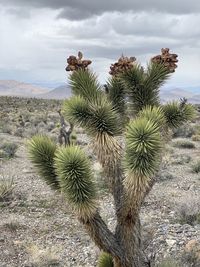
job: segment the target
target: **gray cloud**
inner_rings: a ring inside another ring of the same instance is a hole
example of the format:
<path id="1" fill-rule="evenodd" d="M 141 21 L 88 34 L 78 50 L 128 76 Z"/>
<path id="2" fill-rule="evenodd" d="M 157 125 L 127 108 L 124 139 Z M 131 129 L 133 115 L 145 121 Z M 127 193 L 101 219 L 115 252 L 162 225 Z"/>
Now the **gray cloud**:
<path id="1" fill-rule="evenodd" d="M 200 67 L 200 30 L 198 26 L 200 22 L 200 4 L 199 0 L 183 1 L 175 0 L 170 4 L 161 0 L 126 1 L 112 0 L 108 1 L 76 0 L 71 1 L 51 0 L 47 1 L 43 0 L 28 1 L 22 0 L 0 0 L 0 41 L 1 45 L 0 52 L 0 78 L 35 81 L 46 80 L 51 82 L 66 81 L 66 73 L 64 69 L 66 64 L 66 58 L 70 55 L 82 51 L 85 57 L 93 60 L 92 68 L 101 75 L 99 79 L 103 80 L 107 77 L 109 66 L 122 54 L 129 56 L 136 56 L 139 62 L 145 63 L 163 47 L 168 47 L 180 57 L 179 67 L 171 82 L 189 84 L 200 83 L 198 71 Z"/>
<path id="2" fill-rule="evenodd" d="M 99 1 L 89 0 L 84 1 L 76 0 L 28 0 L 7 0 L 5 4 L 5 0 L 0 0 L 0 4 L 1 3 L 5 5 L 24 6 L 28 6 L 34 8 L 44 8 L 61 9 L 60 13 L 58 17 L 62 17 L 73 20 L 79 20 L 88 18 L 95 15 L 100 15 L 106 12 L 115 12 L 113 11 L 124 12 L 130 11 L 135 12 L 140 12 L 144 11 L 151 12 L 153 11 L 158 12 L 174 14 L 183 14 L 200 13 L 200 1 L 196 0 L 174 0 L 170 2 L 165 0 L 145 0 L 141 1 L 135 0 L 128 0 L 124 1 L 120 0 L 103 0 Z"/>

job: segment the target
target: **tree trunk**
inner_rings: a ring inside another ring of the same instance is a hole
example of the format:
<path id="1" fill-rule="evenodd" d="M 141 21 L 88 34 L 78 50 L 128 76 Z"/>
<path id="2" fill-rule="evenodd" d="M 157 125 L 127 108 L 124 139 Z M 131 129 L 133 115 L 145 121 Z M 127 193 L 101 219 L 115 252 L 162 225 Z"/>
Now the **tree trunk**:
<path id="1" fill-rule="evenodd" d="M 142 243 L 141 238 L 141 231 L 140 220 L 138 216 L 133 222 L 132 218 L 127 218 L 125 222 L 122 224 L 118 224 L 116 228 L 116 232 L 115 235 L 117 242 L 119 242 L 120 246 L 122 247 L 125 254 L 124 256 L 125 260 L 125 265 L 122 265 L 119 261 L 115 261 L 114 264 L 115 267 L 148 267 L 149 265 L 143 251 Z"/>

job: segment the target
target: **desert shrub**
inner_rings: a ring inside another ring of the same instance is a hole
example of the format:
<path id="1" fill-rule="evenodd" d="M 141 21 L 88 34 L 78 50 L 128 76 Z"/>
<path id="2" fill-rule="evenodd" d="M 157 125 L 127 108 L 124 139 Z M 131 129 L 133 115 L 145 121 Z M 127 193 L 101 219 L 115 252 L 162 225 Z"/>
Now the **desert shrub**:
<path id="1" fill-rule="evenodd" d="M 74 133 L 73 132 L 70 136 L 70 141 L 72 144 L 76 144 L 77 139 L 77 135 Z"/>
<path id="2" fill-rule="evenodd" d="M 41 121 L 41 120 L 39 116 L 40 115 L 36 116 L 35 115 L 31 117 L 31 126 L 32 124 L 35 128 Z"/>
<path id="3" fill-rule="evenodd" d="M 42 121 L 38 123 L 37 127 L 40 128 L 45 128 L 46 126 L 46 124 Z"/>
<path id="4" fill-rule="evenodd" d="M 27 123 L 25 122 L 30 122 L 31 113 L 26 111 L 27 112 L 23 112 L 23 114 L 21 114 L 23 117 L 24 122 Z"/>
<path id="5" fill-rule="evenodd" d="M 196 135 L 193 135 L 192 137 L 192 141 L 200 141 L 200 134 Z"/>
<path id="6" fill-rule="evenodd" d="M 177 217 L 177 221 L 181 224 L 188 224 L 194 226 L 192 225 L 199 224 L 200 222 L 200 201 L 196 198 L 188 198 L 186 199 L 177 205 L 176 215 Z"/>
<path id="7" fill-rule="evenodd" d="M 200 161 L 197 161 L 192 167 L 192 172 L 196 173 L 200 173 Z"/>
<path id="8" fill-rule="evenodd" d="M 25 122 L 25 127 L 27 128 L 31 127 L 31 123 L 28 121 L 29 122 Z"/>
<path id="9" fill-rule="evenodd" d="M 194 126 L 195 132 L 196 135 L 200 135 L 200 125 L 196 125 Z"/>
<path id="10" fill-rule="evenodd" d="M 42 128 L 38 127 L 40 126 L 35 127 L 33 126 L 27 129 L 26 130 L 24 134 L 24 135 L 26 138 L 35 136 L 37 134 L 41 134 L 45 133 L 45 128 L 40 127 Z"/>
<path id="11" fill-rule="evenodd" d="M 5 201 L 9 199 L 12 194 L 14 187 L 13 177 L 12 179 L 5 178 L 4 176 L 1 176 L 0 179 L 0 201 Z"/>
<path id="12" fill-rule="evenodd" d="M 0 126 L 0 131 L 3 133 L 12 134 L 12 127 L 9 125 L 5 123 L 2 123 Z"/>
<path id="13" fill-rule="evenodd" d="M 5 152 L 5 156 L 8 158 L 12 158 L 14 157 L 17 150 L 18 146 L 16 143 L 12 143 L 6 142 L 7 143 L 3 143 L 0 147 L 1 150 Z"/>
<path id="14" fill-rule="evenodd" d="M 197 240 L 193 239 L 192 238 L 185 246 L 184 253 L 182 253 L 181 258 L 181 260 L 184 265 L 184 266 L 193 267 L 199 267 L 200 265 L 200 244 Z"/>
<path id="15" fill-rule="evenodd" d="M 47 130 L 50 132 L 51 131 L 55 128 L 55 123 L 53 122 L 49 122 L 47 126 Z"/>
<path id="16" fill-rule="evenodd" d="M 22 127 L 18 127 L 15 131 L 14 134 L 15 136 L 22 137 L 24 136 L 24 129 Z"/>
<path id="17" fill-rule="evenodd" d="M 182 126 L 176 129 L 173 129 L 173 135 L 171 135 L 175 138 L 180 137 L 187 138 L 192 137 L 192 136 L 195 132 L 194 126 L 193 128 L 191 125 L 187 124 L 186 125 L 182 125 Z"/>
<path id="18" fill-rule="evenodd" d="M 59 263 L 59 258 L 58 256 L 59 252 L 57 248 L 55 247 L 50 247 L 42 248 L 44 247 L 39 247 L 36 245 L 32 244 L 27 247 L 27 251 L 29 255 L 30 259 L 29 260 L 33 265 L 30 266 L 39 267 L 47 267 L 60 266 Z"/>
<path id="19" fill-rule="evenodd" d="M 172 164 L 183 165 L 189 163 L 191 160 L 191 156 L 187 155 L 176 155 L 176 157 L 173 157 Z"/>
<path id="20" fill-rule="evenodd" d="M 155 267 L 180 267 L 180 265 L 176 262 L 173 260 L 170 259 L 166 259 L 164 260 L 159 264 Z"/>
<path id="21" fill-rule="evenodd" d="M 173 145 L 174 147 L 186 149 L 193 149 L 195 148 L 195 144 L 192 142 L 188 140 L 179 140 L 173 143 Z"/>
<path id="22" fill-rule="evenodd" d="M 24 135 L 26 136 L 24 137 L 31 137 L 39 133 L 39 131 L 38 127 L 33 126 L 27 129 L 26 130 Z"/>
<path id="23" fill-rule="evenodd" d="M 158 181 L 161 181 L 170 180 L 174 178 L 173 174 L 169 173 L 171 172 L 165 171 L 161 171 L 163 172 L 160 172 L 158 179 Z"/>
<path id="24" fill-rule="evenodd" d="M 8 158 L 7 157 L 7 155 L 4 150 L 0 149 L 0 159 Z"/>
<path id="25" fill-rule="evenodd" d="M 200 267 L 200 260 L 198 256 L 197 256 L 195 252 L 191 251 L 192 252 L 184 252 L 182 255 L 182 260 L 181 258 L 182 262 L 186 265 L 184 266 L 191 267 Z"/>

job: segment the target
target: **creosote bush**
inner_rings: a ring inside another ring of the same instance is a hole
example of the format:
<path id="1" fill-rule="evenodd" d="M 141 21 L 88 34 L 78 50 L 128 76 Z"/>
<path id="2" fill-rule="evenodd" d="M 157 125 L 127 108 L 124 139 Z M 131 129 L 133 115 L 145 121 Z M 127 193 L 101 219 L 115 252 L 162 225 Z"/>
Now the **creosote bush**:
<path id="1" fill-rule="evenodd" d="M 200 135 L 193 135 L 192 137 L 192 141 L 196 141 L 199 142 L 200 140 Z"/>
<path id="2" fill-rule="evenodd" d="M 6 178 L 8 177 L 1 176 L 0 179 L 0 202 L 3 202 L 9 200 L 10 196 L 11 197 L 14 187 L 14 180 L 12 179 Z"/>
<path id="3" fill-rule="evenodd" d="M 198 241 L 194 239 L 188 242 L 185 247 L 185 251 L 182 253 L 181 257 L 181 261 L 183 262 L 185 266 L 192 267 L 199 267 L 200 261 L 200 245 Z"/>
<path id="4" fill-rule="evenodd" d="M 182 154 L 177 156 L 172 157 L 173 161 L 172 159 L 172 164 L 183 165 L 189 163 L 191 160 L 191 156 Z"/>
<path id="5" fill-rule="evenodd" d="M 16 143 L 6 142 L 1 145 L 0 146 L 0 151 L 1 149 L 3 153 L 1 153 L 2 157 L 9 158 L 13 158 L 15 156 L 18 146 Z"/>
<path id="6" fill-rule="evenodd" d="M 182 202 L 177 204 L 176 213 L 177 219 L 175 220 L 182 224 L 187 224 L 192 225 L 199 224 L 200 222 L 200 203 L 198 198 L 192 197 L 194 198 L 188 198 L 183 201 Z"/>
<path id="7" fill-rule="evenodd" d="M 195 148 L 195 144 L 193 142 L 186 140 L 179 140 L 173 143 L 174 148 L 175 147 L 185 149 L 193 149 Z"/>
<path id="8" fill-rule="evenodd" d="M 173 137 L 175 138 L 180 137 L 184 138 L 188 138 L 192 137 L 195 133 L 195 128 L 192 126 L 188 124 L 185 124 L 178 128 L 173 130 Z"/>
<path id="9" fill-rule="evenodd" d="M 194 164 L 193 164 L 192 168 L 192 172 L 194 173 L 198 173 L 196 174 L 200 173 L 200 161 L 198 161 Z"/>
<path id="10" fill-rule="evenodd" d="M 156 266 L 159 267 L 180 267 L 179 263 L 178 263 L 173 260 L 167 259 L 165 260 L 161 263 L 158 265 Z"/>
<path id="11" fill-rule="evenodd" d="M 96 184 L 90 158 L 81 148 L 72 144 L 66 147 L 58 146 L 47 137 L 43 135 L 34 136 L 28 143 L 28 147 L 31 161 L 35 166 L 40 176 L 56 191 L 62 193 L 70 204 L 79 219 L 92 239 L 102 252 L 99 261 L 99 267 L 149 267 L 149 260 L 144 253 L 141 235 L 140 214 L 141 206 L 154 184 L 161 165 L 164 148 L 171 130 L 194 118 L 195 112 L 193 106 L 187 103 L 184 99 L 179 102 L 172 102 L 165 105 L 160 104 L 159 94 L 160 88 L 168 79 L 177 66 L 177 55 L 169 53 L 169 49 L 163 49 L 161 55 L 152 58 L 146 68 L 142 67 L 134 58 L 123 57 L 111 66 L 111 77 L 103 88 L 98 81 L 96 76 L 88 67 L 92 61 L 84 61 L 82 53 L 78 53 L 78 58 L 74 56 L 69 56 L 67 71 L 73 71 L 69 77 L 71 88 L 73 95 L 70 99 L 65 100 L 62 109 L 65 119 L 77 127 L 83 128 L 90 138 L 92 152 L 102 167 L 107 187 L 113 197 L 116 216 L 116 228 L 112 231 L 108 228 L 99 211 L 97 182 Z"/>

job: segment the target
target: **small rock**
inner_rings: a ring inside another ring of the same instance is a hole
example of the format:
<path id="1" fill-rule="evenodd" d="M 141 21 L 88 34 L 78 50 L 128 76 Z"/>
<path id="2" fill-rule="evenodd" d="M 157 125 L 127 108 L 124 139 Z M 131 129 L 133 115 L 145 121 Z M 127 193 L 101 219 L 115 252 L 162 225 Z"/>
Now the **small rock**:
<path id="1" fill-rule="evenodd" d="M 170 248 L 171 247 L 176 243 L 176 240 L 172 239 L 166 239 L 166 242 Z"/>

